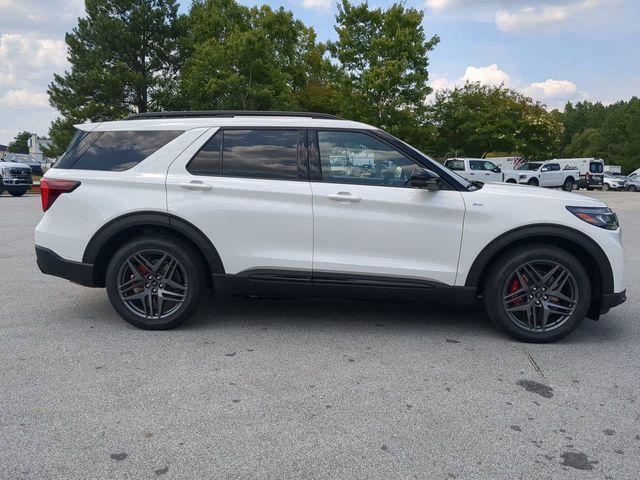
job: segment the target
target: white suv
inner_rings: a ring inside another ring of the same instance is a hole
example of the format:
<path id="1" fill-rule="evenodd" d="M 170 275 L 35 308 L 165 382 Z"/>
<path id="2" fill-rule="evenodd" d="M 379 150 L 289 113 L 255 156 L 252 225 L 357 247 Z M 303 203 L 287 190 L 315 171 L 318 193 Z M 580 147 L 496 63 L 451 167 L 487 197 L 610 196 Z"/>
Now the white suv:
<path id="1" fill-rule="evenodd" d="M 81 125 L 68 150 L 41 182 L 44 215 L 36 230 L 36 253 L 41 271 L 92 287 L 105 287 L 115 310 L 127 321 L 141 328 L 162 329 L 177 326 L 193 313 L 208 288 L 220 295 L 341 297 L 444 302 L 450 304 L 484 302 L 492 320 L 518 340 L 546 342 L 566 336 L 587 316 L 594 319 L 625 300 L 621 238 L 616 215 L 603 202 L 577 195 L 519 185 L 469 183 L 415 149 L 375 127 L 322 114 L 275 112 L 213 112 L 144 113 L 119 121 Z"/>

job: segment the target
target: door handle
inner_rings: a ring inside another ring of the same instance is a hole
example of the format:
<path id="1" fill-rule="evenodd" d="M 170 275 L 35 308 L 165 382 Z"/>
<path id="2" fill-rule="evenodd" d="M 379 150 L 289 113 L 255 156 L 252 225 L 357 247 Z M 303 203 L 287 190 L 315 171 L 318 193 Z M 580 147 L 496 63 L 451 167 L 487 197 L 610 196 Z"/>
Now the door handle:
<path id="1" fill-rule="evenodd" d="M 187 190 L 198 191 L 208 191 L 212 190 L 212 186 L 203 182 L 199 181 L 194 181 L 190 182 L 180 183 L 180 187 Z"/>
<path id="2" fill-rule="evenodd" d="M 348 192 L 340 192 L 335 194 L 327 194 L 327 198 L 334 201 L 349 203 L 356 202 L 360 202 L 362 197 L 352 195 Z"/>

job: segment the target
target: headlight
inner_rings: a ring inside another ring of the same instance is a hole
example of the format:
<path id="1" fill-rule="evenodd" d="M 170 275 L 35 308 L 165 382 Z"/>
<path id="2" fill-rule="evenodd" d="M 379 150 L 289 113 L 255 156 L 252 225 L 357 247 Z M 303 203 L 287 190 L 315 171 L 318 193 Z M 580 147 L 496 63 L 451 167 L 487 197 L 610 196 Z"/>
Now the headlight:
<path id="1" fill-rule="evenodd" d="M 567 206 L 566 209 L 580 219 L 592 225 L 609 230 L 616 230 L 619 226 L 617 215 L 608 207 L 581 207 Z"/>

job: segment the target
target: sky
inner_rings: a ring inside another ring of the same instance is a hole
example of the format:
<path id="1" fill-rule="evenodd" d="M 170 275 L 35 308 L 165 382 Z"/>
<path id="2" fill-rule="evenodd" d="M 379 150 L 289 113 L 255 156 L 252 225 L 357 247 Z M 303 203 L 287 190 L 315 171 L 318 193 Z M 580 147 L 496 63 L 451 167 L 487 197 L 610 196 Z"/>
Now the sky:
<path id="1" fill-rule="evenodd" d="M 608 103 L 640 95 L 640 0 L 406 0 L 405 5 L 423 10 L 425 14 L 423 25 L 427 36 L 438 34 L 442 41 L 430 55 L 430 84 L 436 89 L 449 88 L 469 80 L 494 85 L 502 84 L 522 91 L 551 108 L 562 108 L 566 101 L 597 100 Z M 84 0 L 0 0 L 0 144 L 7 144 L 19 131 L 28 130 L 44 136 L 57 113 L 49 104 L 46 90 L 54 75 L 69 68 L 64 37 L 77 23 L 78 17 L 84 14 Z M 334 23 L 336 10 L 335 0 L 265 0 L 273 7 L 283 7 L 294 12 L 295 16 L 316 29 L 319 41 L 335 39 Z M 370 0 L 371 7 L 387 7 L 393 2 L 378 0 Z M 187 12 L 190 0 L 182 0 L 181 11 Z M 248 5 L 266 2 L 239 0 Z"/>

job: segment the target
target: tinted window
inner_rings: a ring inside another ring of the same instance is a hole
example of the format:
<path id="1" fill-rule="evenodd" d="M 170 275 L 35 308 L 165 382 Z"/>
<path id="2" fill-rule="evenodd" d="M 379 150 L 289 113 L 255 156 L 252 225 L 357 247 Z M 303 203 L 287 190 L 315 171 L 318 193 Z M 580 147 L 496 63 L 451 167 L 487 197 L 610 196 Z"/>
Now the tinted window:
<path id="1" fill-rule="evenodd" d="M 136 165 L 182 133 L 182 131 L 106 131 L 104 132 L 91 132 L 85 136 L 63 158 L 64 162 L 59 162 L 58 168 L 68 168 L 90 170 L 113 171 L 121 171 L 129 169 Z"/>
<path id="2" fill-rule="evenodd" d="M 447 160 L 449 161 L 445 162 L 445 166 L 451 170 L 456 171 L 464 171 L 465 167 L 464 166 L 464 161 L 462 160 Z"/>
<path id="3" fill-rule="evenodd" d="M 590 165 L 590 172 L 593 173 L 603 173 L 603 163 L 599 162 L 591 162 Z"/>
<path id="4" fill-rule="evenodd" d="M 559 164 L 548 164 L 547 166 L 549 171 L 559 171 L 560 169 L 560 168 Z"/>
<path id="5" fill-rule="evenodd" d="M 222 167 L 224 176 L 289 180 L 298 180 L 297 156 L 298 146 L 298 130 L 269 130 L 254 129 L 252 130 L 224 130 L 223 135 Z"/>
<path id="6" fill-rule="evenodd" d="M 219 130 L 202 148 L 190 162 L 187 166 L 187 170 L 194 175 L 220 175 L 221 171 L 221 140 L 222 134 Z"/>
<path id="7" fill-rule="evenodd" d="M 334 131 L 319 131 L 318 136 L 323 182 L 389 186 L 404 186 L 413 171 L 417 166 L 414 162 L 381 141 L 369 135 L 356 132 Z"/>
<path id="8" fill-rule="evenodd" d="M 101 134 L 101 132 L 93 133 L 81 130 L 77 130 L 65 152 L 56 164 L 54 168 L 71 168 L 78 159 L 81 153 L 97 139 Z"/>

